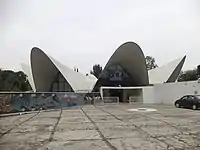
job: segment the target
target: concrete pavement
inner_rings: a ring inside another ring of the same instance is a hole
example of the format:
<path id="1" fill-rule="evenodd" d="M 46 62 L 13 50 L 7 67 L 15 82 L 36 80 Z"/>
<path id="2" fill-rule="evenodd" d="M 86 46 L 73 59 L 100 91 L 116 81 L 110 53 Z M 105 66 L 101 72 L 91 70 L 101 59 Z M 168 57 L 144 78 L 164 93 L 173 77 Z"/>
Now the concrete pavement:
<path id="1" fill-rule="evenodd" d="M 85 149 L 90 150 L 130 150 L 134 149 L 143 150 L 147 149 L 150 150 L 174 149 L 200 150 L 200 111 L 185 109 L 174 108 L 173 106 L 159 105 L 126 104 L 114 105 L 108 105 L 110 104 L 98 106 L 88 105 L 85 106 L 62 110 L 58 110 L 46 112 L 37 112 L 30 114 L 16 116 L 4 117 L 0 118 L 0 129 L 1 133 L 0 142 L 0 149 L 5 150 L 33 150 L 37 149 L 42 150 L 70 150 L 68 149 L 77 150 L 81 150 Z M 133 108 L 137 108 L 139 107 L 145 107 L 158 109 L 156 112 L 131 112 L 127 109 Z"/>

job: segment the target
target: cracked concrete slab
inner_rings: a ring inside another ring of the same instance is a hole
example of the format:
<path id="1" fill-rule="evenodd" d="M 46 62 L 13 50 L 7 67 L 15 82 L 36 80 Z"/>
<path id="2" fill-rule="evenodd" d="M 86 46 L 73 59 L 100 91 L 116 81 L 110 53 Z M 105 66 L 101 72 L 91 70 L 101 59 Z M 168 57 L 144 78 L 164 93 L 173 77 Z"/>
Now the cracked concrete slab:
<path id="1" fill-rule="evenodd" d="M 68 141 L 62 142 L 58 141 L 54 141 L 43 146 L 44 147 L 39 148 L 39 150 L 109 150 L 109 148 L 103 141 L 99 140 L 89 140 L 91 141 L 87 140 L 89 141 Z"/>
<path id="2" fill-rule="evenodd" d="M 90 122 L 87 117 L 83 116 L 85 117 L 75 116 L 77 117 L 65 117 L 61 118 L 61 122 L 70 123 L 83 122 Z"/>
<path id="3" fill-rule="evenodd" d="M 105 138 L 111 139 L 115 138 L 113 139 L 120 138 L 126 138 L 130 137 L 137 138 L 135 137 L 140 137 L 143 135 L 138 131 L 133 129 L 125 128 L 123 129 L 118 130 L 112 129 L 106 130 L 102 130 L 103 135 L 104 133 Z"/>
<path id="4" fill-rule="evenodd" d="M 71 123 L 67 122 L 60 121 L 59 125 L 57 126 L 56 131 L 65 132 L 67 132 L 67 130 L 73 130 L 71 131 L 78 130 L 93 130 L 95 129 L 92 123 L 88 122 L 81 122 L 83 123 L 72 122 L 74 123 L 70 122 Z"/>
<path id="5" fill-rule="evenodd" d="M 20 126 L 16 128 L 15 128 L 10 132 L 13 133 L 31 133 L 35 132 L 35 133 L 39 132 L 37 133 L 46 132 L 51 132 L 53 129 L 53 125 L 49 124 L 42 124 L 42 125 L 40 124 L 36 125 L 24 124 Z"/>
<path id="6" fill-rule="evenodd" d="M 107 149 L 114 150 L 135 149 L 146 150 L 144 149 L 153 150 L 162 150 L 169 149 L 173 150 L 178 149 L 191 149 L 195 150 L 200 149 L 200 111 L 195 111 L 187 109 L 179 109 L 172 106 L 164 105 L 155 105 L 129 104 L 111 105 L 107 104 L 98 106 L 89 105 L 70 109 L 59 110 L 29 114 L 0 118 L 0 125 L 1 133 L 5 133 L 0 136 L 0 149 L 7 150 L 33 150 L 37 149 L 44 150 L 62 150 L 66 149 L 79 150 L 83 149 L 92 150 L 103 150 Z M 138 112 L 128 112 L 129 108 L 146 107 L 157 109 L 157 112 L 146 113 Z"/>
<path id="7" fill-rule="evenodd" d="M 112 144 L 116 146 L 118 150 L 165 150 L 167 149 L 167 145 L 159 141 L 157 141 L 153 139 L 149 139 L 143 140 L 145 139 L 137 137 L 135 138 L 125 138 L 115 139 L 109 140 Z"/>
<path id="8" fill-rule="evenodd" d="M 151 127 L 153 126 L 149 127 L 148 125 L 145 127 L 141 127 L 142 130 L 148 132 L 148 134 L 149 134 L 155 137 L 156 136 L 164 136 L 177 135 L 182 133 L 176 129 L 172 127 L 161 126 L 157 126 Z"/>
<path id="9" fill-rule="evenodd" d="M 3 117 L 1 118 L 0 116 L 0 131 L 1 133 L 6 131 L 10 129 L 11 128 L 12 128 L 21 122 L 25 121 L 27 119 L 32 116 L 34 115 L 32 114 L 28 114 L 24 115 L 15 116 L 7 117 Z"/>
<path id="10" fill-rule="evenodd" d="M 59 141 L 64 141 L 79 140 L 83 140 L 81 139 L 88 140 L 92 140 L 97 139 L 95 140 L 100 140 L 100 136 L 98 134 L 95 130 L 71 130 L 73 131 L 68 131 L 64 132 L 60 131 L 57 131 L 54 136 L 54 140 Z"/>
<path id="11" fill-rule="evenodd" d="M 97 115 L 93 116 L 95 115 L 90 115 L 91 119 L 95 122 L 108 122 L 106 123 L 113 122 L 119 122 L 121 121 L 117 120 L 116 119 L 109 115 L 101 115 L 95 116 Z"/>
<path id="12" fill-rule="evenodd" d="M 3 150 L 30 150 L 36 148 L 36 146 L 41 145 L 49 138 L 50 132 L 30 132 L 28 133 L 12 133 L 8 134 L 2 138 L 0 140 L 0 149 Z"/>

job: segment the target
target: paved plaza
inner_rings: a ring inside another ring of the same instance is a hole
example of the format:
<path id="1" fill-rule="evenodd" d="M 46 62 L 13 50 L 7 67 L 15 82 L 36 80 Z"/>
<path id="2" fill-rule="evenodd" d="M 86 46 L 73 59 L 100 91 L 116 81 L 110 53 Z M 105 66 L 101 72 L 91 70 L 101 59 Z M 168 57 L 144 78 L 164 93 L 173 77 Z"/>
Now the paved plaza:
<path id="1" fill-rule="evenodd" d="M 173 150 L 177 149 L 194 150 L 200 150 L 200 111 L 198 110 L 182 109 L 171 106 L 163 105 L 153 105 L 131 104 L 121 104 L 119 105 L 115 104 L 111 105 L 101 105 L 97 106 L 89 105 L 67 109 L 42 112 L 36 112 L 28 114 L 23 114 L 14 116 L 0 117 L 0 150 L 81 150 L 130 150 L 134 149 L 139 150 L 163 150 L 168 149 Z M 143 109 L 137 112 L 128 110 L 134 108 L 152 108 L 158 111 L 146 112 Z"/>

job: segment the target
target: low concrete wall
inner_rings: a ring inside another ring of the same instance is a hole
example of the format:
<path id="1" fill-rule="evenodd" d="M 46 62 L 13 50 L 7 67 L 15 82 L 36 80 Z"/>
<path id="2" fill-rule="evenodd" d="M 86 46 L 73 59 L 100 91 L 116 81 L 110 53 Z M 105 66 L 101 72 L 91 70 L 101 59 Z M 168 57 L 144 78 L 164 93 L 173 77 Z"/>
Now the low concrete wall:
<path id="1" fill-rule="evenodd" d="M 149 104 L 147 103 L 151 104 L 149 103 L 155 103 L 154 88 L 153 86 L 147 86 L 149 87 L 145 87 L 142 89 L 143 95 L 143 103 L 145 104 Z"/>
<path id="2" fill-rule="evenodd" d="M 174 102 L 178 99 L 185 95 L 190 94 L 199 94 L 200 96 L 200 83 L 199 83 L 196 81 L 190 81 L 188 82 L 180 82 L 170 83 L 156 84 L 152 86 L 131 87 L 102 87 L 102 89 L 117 89 L 126 90 L 123 99 L 127 100 L 127 96 L 141 96 L 141 100 L 142 100 L 144 104 L 149 104 L 153 103 L 158 104 L 163 104 L 174 105 Z M 138 91 L 142 91 L 141 93 Z"/>
<path id="3" fill-rule="evenodd" d="M 82 93 L 54 92 L 43 93 L 39 92 L 34 93 L 20 92 L 0 92 L 0 114 L 8 113 L 13 112 L 18 112 L 45 109 L 55 109 L 65 107 L 69 107 L 87 104 L 89 98 L 98 98 L 100 97 L 100 93 Z"/>
<path id="4" fill-rule="evenodd" d="M 185 95 L 190 94 L 200 94 L 200 83 L 199 83 L 196 81 L 191 81 L 189 82 L 178 82 L 174 83 L 156 84 L 154 86 L 154 97 L 155 103 L 167 104 L 174 105 L 174 102 L 178 99 Z"/>

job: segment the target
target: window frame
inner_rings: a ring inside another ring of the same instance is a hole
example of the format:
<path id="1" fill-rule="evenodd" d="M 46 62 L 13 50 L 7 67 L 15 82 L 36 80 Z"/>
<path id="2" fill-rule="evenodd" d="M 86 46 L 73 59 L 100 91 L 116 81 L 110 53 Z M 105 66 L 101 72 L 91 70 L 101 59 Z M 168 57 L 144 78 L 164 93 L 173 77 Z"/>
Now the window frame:
<path id="1" fill-rule="evenodd" d="M 183 101 L 184 100 L 188 100 L 188 96 L 184 96 L 180 99 Z M 187 99 L 184 99 L 185 98 Z"/>

